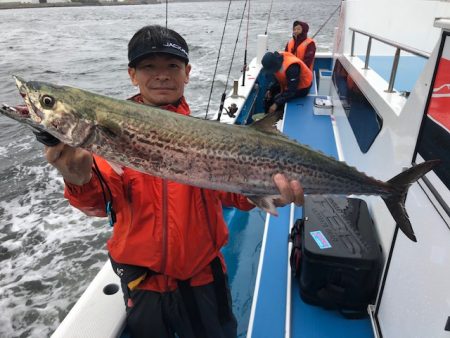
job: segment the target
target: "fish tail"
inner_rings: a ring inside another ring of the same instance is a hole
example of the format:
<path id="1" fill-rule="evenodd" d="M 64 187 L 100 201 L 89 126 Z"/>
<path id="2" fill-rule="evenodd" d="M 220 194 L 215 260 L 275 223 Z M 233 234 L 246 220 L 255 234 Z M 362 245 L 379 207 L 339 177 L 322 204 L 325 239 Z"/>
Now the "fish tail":
<path id="1" fill-rule="evenodd" d="M 405 203 L 409 187 L 420 178 L 431 170 L 436 166 L 441 163 L 441 160 L 430 160 L 414 166 L 392 178 L 392 179 L 387 182 L 393 186 L 396 193 L 386 197 L 382 197 L 398 226 L 408 238 L 417 243 L 417 241 L 405 207 Z"/>

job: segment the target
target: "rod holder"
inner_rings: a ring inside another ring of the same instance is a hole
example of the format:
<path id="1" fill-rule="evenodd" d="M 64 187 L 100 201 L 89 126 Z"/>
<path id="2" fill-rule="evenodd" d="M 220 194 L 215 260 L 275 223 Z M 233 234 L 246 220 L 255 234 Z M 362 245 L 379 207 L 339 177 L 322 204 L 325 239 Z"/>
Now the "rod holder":
<path id="1" fill-rule="evenodd" d="M 234 80 L 233 85 L 233 89 L 232 96 L 238 96 L 238 92 L 239 82 L 238 80 Z"/>

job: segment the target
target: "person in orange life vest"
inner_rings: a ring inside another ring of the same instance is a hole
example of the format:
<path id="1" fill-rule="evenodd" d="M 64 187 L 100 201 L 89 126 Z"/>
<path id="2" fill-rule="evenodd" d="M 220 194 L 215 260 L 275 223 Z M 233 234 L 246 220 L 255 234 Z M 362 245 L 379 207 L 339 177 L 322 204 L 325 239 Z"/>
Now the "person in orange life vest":
<path id="1" fill-rule="evenodd" d="M 233 206 L 243 210 L 251 210 L 254 206 L 244 195 L 198 188 L 163 179 L 108 163 L 108 161 L 81 148 L 73 148 L 61 143 L 52 147 L 46 147 L 45 154 L 48 162 L 58 169 L 65 181 L 65 196 L 73 206 L 90 215 L 106 217 L 105 207 L 106 201 L 113 204 L 115 219 L 112 236 L 108 241 L 107 246 L 114 270 L 121 278 L 126 310 L 126 325 L 132 337 L 182 338 L 215 337 L 237 337 L 237 323 L 232 311 L 230 293 L 226 276 L 226 268 L 221 250 L 228 240 L 228 231 L 222 213 L 222 206 Z M 176 31 L 155 25 L 143 27 L 134 34 L 128 45 L 128 73 L 132 83 L 139 88 L 139 94 L 130 99 L 143 104 L 160 107 L 180 114 L 190 115 L 190 110 L 184 96 L 184 89 L 189 80 L 190 68 L 187 42 Z M 304 199 L 302 187 L 298 181 L 288 181 L 284 175 L 277 174 L 272 178 L 281 193 L 275 205 L 282 206 L 292 202 L 301 205 Z"/>
<path id="2" fill-rule="evenodd" d="M 263 57 L 261 61 L 264 70 L 269 77 L 272 77 L 272 81 L 269 85 L 265 95 L 265 108 L 267 113 L 273 112 L 283 107 L 286 102 L 299 97 L 303 97 L 307 95 L 312 84 L 312 72 L 302 61 L 289 52 L 267 52 Z"/>
<path id="3" fill-rule="evenodd" d="M 293 26 L 293 31 L 292 38 L 288 42 L 285 47 L 285 51 L 293 54 L 303 61 L 312 71 L 313 69 L 314 61 L 316 49 L 315 43 L 313 39 L 307 37 L 309 26 L 307 23 L 299 21 L 294 21 Z"/>

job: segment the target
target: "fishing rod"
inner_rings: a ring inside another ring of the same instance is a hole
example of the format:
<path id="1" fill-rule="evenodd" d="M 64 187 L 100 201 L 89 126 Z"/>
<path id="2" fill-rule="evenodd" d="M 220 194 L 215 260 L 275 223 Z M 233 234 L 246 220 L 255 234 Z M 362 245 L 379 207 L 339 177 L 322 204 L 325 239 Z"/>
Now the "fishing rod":
<path id="1" fill-rule="evenodd" d="M 211 84 L 210 92 L 206 110 L 205 115 L 205 119 L 207 119 L 211 98 L 215 80 L 215 78 L 217 70 L 220 57 L 221 49 L 222 49 L 223 41 L 227 23 L 228 21 L 229 11 L 230 13 L 231 0 L 229 2 L 229 3 L 224 25 L 221 39 L 217 58 L 214 72 L 213 77 Z M 225 98 L 225 92 L 222 96 L 222 98 L 221 102 L 224 102 Z M 223 109 L 223 103 L 221 103 L 222 107 Z"/>
<path id="2" fill-rule="evenodd" d="M 273 1 L 274 0 L 271 0 L 270 7 L 268 15 L 267 24 L 266 23 L 265 35 L 267 35 L 268 27 L 270 19 L 272 9 Z"/>
<path id="3" fill-rule="evenodd" d="M 167 30 L 168 24 L 168 0 L 166 0 L 166 15 L 165 26 Z"/>
<path id="4" fill-rule="evenodd" d="M 235 42 L 233 51 L 230 64 L 228 71 L 224 92 L 226 92 L 228 84 L 231 71 L 234 60 L 236 49 L 238 43 L 239 37 L 241 30 L 243 19 L 244 17 L 247 4 L 248 1 L 249 3 L 249 0 L 246 0 L 244 4 L 244 6 L 241 17 L 239 27 L 237 33 L 236 40 Z"/>
<path id="5" fill-rule="evenodd" d="M 241 30 L 242 24 L 244 17 L 247 4 L 250 0 L 246 0 L 244 4 L 244 6 L 241 17 L 239 27 L 238 29 L 235 43 L 229 68 L 223 94 L 222 93 L 221 101 L 218 114 L 217 121 L 220 121 L 221 116 L 224 106 L 224 102 L 226 97 L 226 93 L 228 85 L 232 67 L 233 64 L 239 37 Z M 234 117 L 234 116 L 233 112 L 228 111 L 230 110 L 225 109 L 230 117 Z"/>
<path id="6" fill-rule="evenodd" d="M 249 1 L 248 8 L 247 22 L 246 37 L 245 45 L 244 58 L 243 73 L 242 82 L 242 86 L 245 86 L 245 78 L 247 67 L 247 53 L 248 47 L 247 49 L 248 43 L 249 28 L 250 14 L 250 0 L 247 1 Z M 244 10 L 245 12 L 245 9 Z"/>
<path id="7" fill-rule="evenodd" d="M 316 32 L 311 38 L 313 39 L 322 29 L 334 15 L 340 7 L 341 6 L 340 3 L 327 19 L 319 28 Z"/>

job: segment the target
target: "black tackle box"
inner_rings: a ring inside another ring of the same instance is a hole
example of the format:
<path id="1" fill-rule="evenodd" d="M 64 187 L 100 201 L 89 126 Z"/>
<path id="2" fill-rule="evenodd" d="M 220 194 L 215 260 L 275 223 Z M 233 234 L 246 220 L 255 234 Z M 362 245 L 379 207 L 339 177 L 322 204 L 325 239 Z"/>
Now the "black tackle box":
<path id="1" fill-rule="evenodd" d="M 381 270 L 381 249 L 374 226 L 365 201 L 356 198 L 315 196 L 307 196 L 305 200 L 303 218 L 296 221 L 291 236 L 294 243 L 291 255 L 291 265 L 294 271 L 294 275 L 299 283 L 300 295 L 306 303 L 317 305 L 330 309 L 337 309 L 348 318 L 359 318 L 367 315 L 367 305 L 373 302 L 377 291 Z"/>

